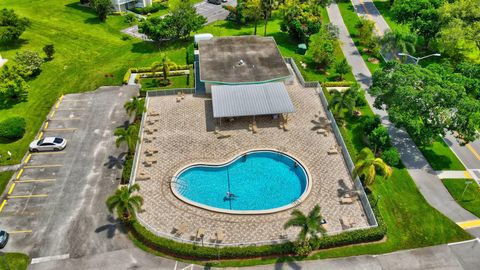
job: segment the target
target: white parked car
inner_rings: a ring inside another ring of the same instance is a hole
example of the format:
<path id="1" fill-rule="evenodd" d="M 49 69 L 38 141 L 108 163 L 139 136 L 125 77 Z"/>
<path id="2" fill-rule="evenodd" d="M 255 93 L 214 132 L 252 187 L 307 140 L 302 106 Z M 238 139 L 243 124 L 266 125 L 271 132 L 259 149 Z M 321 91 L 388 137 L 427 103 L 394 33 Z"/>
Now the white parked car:
<path id="1" fill-rule="evenodd" d="M 63 150 L 66 146 L 67 142 L 65 139 L 57 137 L 46 137 L 44 138 L 39 140 L 35 140 L 31 143 L 29 147 L 31 152 L 50 151 L 59 151 Z"/>

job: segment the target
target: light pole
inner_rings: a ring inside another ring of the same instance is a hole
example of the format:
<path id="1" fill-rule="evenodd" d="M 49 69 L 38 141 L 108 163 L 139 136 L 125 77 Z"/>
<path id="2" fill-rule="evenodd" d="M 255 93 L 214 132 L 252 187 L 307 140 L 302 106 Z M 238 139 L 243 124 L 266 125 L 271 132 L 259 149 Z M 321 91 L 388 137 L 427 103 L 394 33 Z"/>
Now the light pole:
<path id="1" fill-rule="evenodd" d="M 425 58 L 434 57 L 432 56 L 440 57 L 441 55 L 440 53 L 436 53 L 421 57 L 415 57 L 409 54 L 405 53 L 397 53 L 397 55 L 402 56 L 407 56 L 415 60 L 415 63 L 417 66 L 419 61 L 425 59 Z"/>

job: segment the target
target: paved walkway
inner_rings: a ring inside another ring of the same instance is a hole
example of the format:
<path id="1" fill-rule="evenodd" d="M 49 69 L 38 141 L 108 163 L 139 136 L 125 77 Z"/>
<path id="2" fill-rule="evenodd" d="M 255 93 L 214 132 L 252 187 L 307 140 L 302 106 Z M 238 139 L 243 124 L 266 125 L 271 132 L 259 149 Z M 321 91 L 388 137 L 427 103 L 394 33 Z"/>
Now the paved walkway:
<path id="1" fill-rule="evenodd" d="M 366 97 L 374 113 L 379 115 L 382 119 L 382 124 L 388 128 L 392 140 L 392 144 L 398 148 L 402 160 L 420 191 L 427 201 L 431 205 L 455 222 L 460 222 L 477 219 L 478 218 L 458 205 L 451 196 L 422 154 L 409 136 L 406 131 L 397 128 L 392 125 L 385 110 L 379 110 L 373 107 L 374 98 L 367 92 Z M 341 47 L 347 60 L 352 67 L 352 71 L 356 79 L 364 89 L 368 90 L 371 84 L 371 74 L 349 34 L 344 22 L 337 4 L 334 1 L 327 9 L 331 23 L 335 25 L 339 28 L 339 38 L 341 42 Z M 477 230 L 468 231 L 478 237 L 480 237 L 480 232 Z"/>
<path id="2" fill-rule="evenodd" d="M 0 172 L 13 171 L 15 171 L 19 169 L 21 165 L 22 164 L 16 164 L 14 165 L 10 165 L 0 166 Z"/>
<path id="3" fill-rule="evenodd" d="M 131 73 L 130 77 L 128 81 L 128 85 L 137 85 L 137 82 L 136 84 L 135 80 L 137 73 Z"/>
<path id="4" fill-rule="evenodd" d="M 351 0 L 355 10 L 359 16 L 363 16 L 375 22 L 375 28 L 377 32 L 378 35 L 383 36 L 386 31 L 391 29 L 383 17 L 375 6 L 372 0 Z"/>
<path id="5" fill-rule="evenodd" d="M 335 259 L 331 259 L 304 261 L 280 262 L 274 264 L 251 267 L 240 268 L 241 269 L 268 270 L 294 269 L 313 270 L 322 269 L 348 270 L 381 269 L 396 270 L 405 269 L 414 270 L 435 269 L 468 270 L 478 269 L 480 262 L 480 243 L 476 240 L 465 242 L 397 252 L 379 255 L 366 255 Z M 68 259 L 44 258 L 28 268 L 33 270 L 54 269 L 99 269 L 103 270 L 126 269 L 143 269 L 178 270 L 182 269 L 191 270 L 209 269 L 222 270 L 234 270 L 239 268 L 212 268 L 196 265 L 190 265 L 165 258 L 153 256 L 144 252 L 137 248 L 128 249 L 93 255 L 94 256 Z"/>

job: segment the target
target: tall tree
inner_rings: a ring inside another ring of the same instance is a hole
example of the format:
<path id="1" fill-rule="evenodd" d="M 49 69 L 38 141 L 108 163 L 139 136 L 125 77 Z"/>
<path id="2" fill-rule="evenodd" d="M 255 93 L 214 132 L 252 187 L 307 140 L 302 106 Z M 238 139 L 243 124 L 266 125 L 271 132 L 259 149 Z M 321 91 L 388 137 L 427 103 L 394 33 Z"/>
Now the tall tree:
<path id="1" fill-rule="evenodd" d="M 356 102 L 360 94 L 360 87 L 357 83 L 349 88 L 342 92 L 335 90 L 331 91 L 332 98 L 329 103 L 329 107 L 337 118 L 341 117 L 341 111 L 346 110 L 351 115 L 352 115 L 356 105 Z"/>
<path id="2" fill-rule="evenodd" d="M 90 3 L 90 4 L 96 12 L 100 21 L 104 22 L 107 18 L 107 15 L 111 12 L 113 7 L 112 5 L 112 1 L 110 0 L 91 0 Z"/>
<path id="3" fill-rule="evenodd" d="M 470 82 L 456 75 L 452 76 L 451 71 L 442 71 L 442 66 L 423 68 L 417 65 L 405 64 L 400 64 L 396 62 L 388 62 L 383 69 L 375 72 L 373 76 L 373 83 L 369 93 L 376 96 L 375 107 L 382 108 L 385 104 L 390 118 L 395 125 L 406 129 L 410 136 L 419 144 L 429 144 L 440 134 L 444 136 L 448 130 L 469 141 L 480 136 L 470 128 L 475 125 L 471 120 L 476 119 L 475 115 L 480 113 L 476 104 L 480 101 L 469 97 L 464 84 Z M 470 109 L 464 108 L 464 104 L 471 104 Z"/>
<path id="4" fill-rule="evenodd" d="M 318 33 L 321 27 L 321 15 L 320 10 L 317 5 L 313 5 L 309 2 L 302 2 L 298 0 L 286 0 L 279 8 L 281 18 L 282 16 L 281 30 L 288 33 L 290 37 L 301 43 L 308 43 L 311 35 Z"/>
<path id="5" fill-rule="evenodd" d="M 374 37 L 374 29 L 375 23 L 371 20 L 363 18 L 359 18 L 359 19 L 358 23 L 354 26 L 358 29 L 359 34 L 360 42 L 362 45 L 367 46 L 373 41 Z"/>
<path id="6" fill-rule="evenodd" d="M 31 23 L 27 18 L 21 18 L 15 13 L 13 9 L 8 9 L 4 8 L 0 10 L 0 43 L 9 43 L 17 41 L 22 34 Z"/>
<path id="7" fill-rule="evenodd" d="M 310 45 L 309 52 L 313 61 L 317 65 L 326 69 L 334 60 L 334 52 L 335 44 L 337 41 L 335 36 L 333 36 L 328 32 L 326 27 L 322 27 L 320 31 L 319 30 L 319 35 L 316 35 L 315 38 L 312 38 L 311 47 Z"/>
<path id="8" fill-rule="evenodd" d="M 274 8 L 275 1 L 273 0 L 261 0 L 261 8 L 263 13 L 264 23 L 264 36 L 268 35 L 267 34 L 267 27 L 268 21 L 271 15 Z"/>
<path id="9" fill-rule="evenodd" d="M 243 6 L 243 11 L 246 18 L 254 21 L 254 35 L 258 34 L 257 33 L 257 28 L 258 20 L 260 20 L 261 19 L 263 14 L 262 9 L 262 0 L 245 0 Z"/>
<path id="10" fill-rule="evenodd" d="M 136 125 L 130 125 L 127 129 L 121 128 L 117 128 L 114 133 L 114 134 L 117 138 L 116 139 L 116 146 L 119 147 L 122 143 L 126 143 L 128 148 L 128 152 L 129 154 L 133 154 L 135 152 L 136 144 L 138 140 L 138 126 Z"/>
<path id="11" fill-rule="evenodd" d="M 300 231 L 298 237 L 299 241 L 307 241 L 312 238 L 317 238 L 319 234 L 325 234 L 326 232 L 321 223 L 322 221 L 322 217 L 320 213 L 321 209 L 319 205 L 315 205 L 313 209 L 306 215 L 299 210 L 295 208 L 291 213 L 291 217 L 284 225 L 284 229 L 287 229 L 291 227 L 299 227 Z"/>
<path id="12" fill-rule="evenodd" d="M 132 99 L 128 101 L 124 104 L 124 108 L 130 117 L 133 113 L 137 119 L 141 117 L 141 116 L 145 110 L 145 100 L 142 98 L 133 97 Z"/>
<path id="13" fill-rule="evenodd" d="M 392 31 L 388 30 L 381 39 L 380 43 L 383 49 L 388 52 L 392 52 L 395 56 L 399 53 L 406 53 L 413 54 L 416 50 L 415 46 L 416 46 L 417 39 L 416 35 L 396 30 Z"/>
<path id="14" fill-rule="evenodd" d="M 188 37 L 190 33 L 198 30 L 207 22 L 206 18 L 198 14 L 192 3 L 189 1 L 181 1 L 170 13 L 163 17 L 153 16 L 143 21 L 139 25 L 139 31 L 145 34 L 150 38 L 156 41 L 160 41 L 167 40 L 184 38 Z"/>
<path id="15" fill-rule="evenodd" d="M 372 151 L 368 148 L 363 148 L 360 152 L 357 158 L 357 162 L 355 163 L 355 167 L 353 171 L 353 176 L 355 177 L 360 176 L 364 177 L 365 183 L 367 186 L 371 186 L 374 182 L 377 175 L 377 171 L 381 171 L 383 179 L 389 179 L 393 172 L 392 168 L 385 163 L 381 158 L 376 158 Z"/>
<path id="16" fill-rule="evenodd" d="M 139 195 L 133 195 L 133 193 L 140 190 L 140 187 L 137 183 L 129 187 L 123 186 L 116 190 L 115 194 L 114 194 L 107 198 L 106 205 L 111 214 L 115 209 L 118 217 L 123 221 L 127 223 L 132 220 L 135 212 L 140 210 L 143 203 L 143 198 Z"/>

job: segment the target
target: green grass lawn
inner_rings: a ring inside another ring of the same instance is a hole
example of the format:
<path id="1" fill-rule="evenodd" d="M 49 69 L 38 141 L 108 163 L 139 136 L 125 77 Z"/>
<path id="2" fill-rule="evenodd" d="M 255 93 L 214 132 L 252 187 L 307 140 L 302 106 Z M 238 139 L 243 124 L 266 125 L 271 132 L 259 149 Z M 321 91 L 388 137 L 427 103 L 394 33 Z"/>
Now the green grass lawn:
<path id="1" fill-rule="evenodd" d="M 465 170 L 465 168 L 458 158 L 450 148 L 443 140 L 439 135 L 434 142 L 430 145 L 426 146 L 419 146 L 419 148 L 434 170 Z"/>
<path id="2" fill-rule="evenodd" d="M 27 269 L 28 265 L 29 265 L 30 259 L 27 255 L 20 253 L 4 253 L 0 254 L 0 270 L 20 270 Z"/>
<path id="3" fill-rule="evenodd" d="M 5 189 L 9 181 L 13 175 L 14 173 L 14 171 L 9 171 L 5 172 L 0 172 L 0 195 L 4 193 L 3 192 Z"/>
<path id="4" fill-rule="evenodd" d="M 475 215 L 480 218 L 480 192 L 479 187 L 475 180 L 471 179 L 443 179 L 442 181 L 445 186 L 455 200 L 465 209 L 469 211 Z M 465 189 L 467 180 L 473 183 L 469 184 L 466 190 Z M 466 192 L 463 194 L 464 191 Z"/>
<path id="5" fill-rule="evenodd" d="M 358 36 L 358 29 L 354 26 L 359 22 L 359 18 L 354 9 L 351 2 L 349 1 L 347 2 L 342 2 L 338 3 L 339 8 L 343 18 L 343 20 L 355 44 L 367 66 L 372 74 L 373 74 L 375 70 L 381 68 L 383 59 L 378 59 L 381 61 L 379 64 L 375 64 L 368 61 L 368 58 L 373 57 L 363 52 L 364 46 L 361 45 Z"/>
<path id="6" fill-rule="evenodd" d="M 163 89 L 184 88 L 190 88 L 194 87 L 194 79 L 192 75 L 188 80 L 186 76 L 170 76 L 168 79 L 170 80 L 171 84 L 167 86 L 163 87 L 159 86 L 158 82 L 160 78 L 148 78 L 140 79 L 140 82 L 142 86 L 142 90 Z"/>
<path id="7" fill-rule="evenodd" d="M 124 74 L 129 67 L 140 66 L 148 66 L 157 61 L 161 51 L 167 51 L 170 59 L 178 64 L 185 64 L 185 49 L 188 42 L 177 42 L 173 44 L 163 44 L 160 49 L 153 44 L 134 39 L 122 42 L 119 30 L 128 27 L 122 16 L 110 16 L 106 23 L 100 23 L 94 13 L 89 9 L 78 6 L 78 0 L 60 0 L 40 1 L 18 0 L 4 0 L 1 7 L 12 8 L 21 16 L 27 17 L 32 21 L 32 25 L 21 37 L 21 41 L 14 45 L 0 48 L 3 58 L 12 59 L 17 51 L 31 50 L 39 52 L 43 55 L 42 48 L 45 44 L 50 43 L 54 44 L 56 50 L 55 59 L 42 65 L 42 73 L 36 78 L 28 82 L 31 87 L 27 101 L 20 103 L 8 108 L 0 108 L 0 121 L 12 116 L 21 116 L 25 118 L 27 123 L 27 130 L 24 138 L 12 143 L 0 143 L 0 152 L 12 151 L 13 156 L 10 161 L 0 161 L 0 165 L 18 163 L 28 149 L 28 145 L 33 139 L 50 108 L 61 94 L 91 91 L 102 85 L 120 85 Z M 114 78 L 106 78 L 105 74 L 113 74 Z M 13 59 L 7 64 L 13 64 Z"/>

